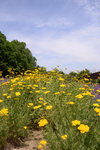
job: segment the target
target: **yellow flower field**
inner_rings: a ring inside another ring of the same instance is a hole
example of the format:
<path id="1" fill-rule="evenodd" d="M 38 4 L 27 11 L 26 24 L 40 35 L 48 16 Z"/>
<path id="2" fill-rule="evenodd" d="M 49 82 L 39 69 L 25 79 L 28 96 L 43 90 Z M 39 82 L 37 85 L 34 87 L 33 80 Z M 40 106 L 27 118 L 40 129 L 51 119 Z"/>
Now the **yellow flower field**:
<path id="1" fill-rule="evenodd" d="M 99 150 L 100 148 L 100 100 L 94 101 L 95 96 L 92 91 L 93 91 L 93 87 L 87 79 L 79 80 L 75 78 L 69 80 L 68 75 L 63 74 L 56 70 L 51 71 L 44 73 L 40 68 L 33 71 L 27 70 L 23 75 L 19 75 L 14 78 L 10 78 L 8 82 L 3 82 L 0 85 L 0 150 L 4 150 L 4 147 L 10 142 L 16 143 L 16 141 L 18 142 L 24 138 L 29 135 L 29 130 L 35 130 L 35 128 L 39 129 L 44 131 L 45 140 L 39 142 L 37 149 L 45 149 L 45 146 L 47 146 L 49 150 Z"/>

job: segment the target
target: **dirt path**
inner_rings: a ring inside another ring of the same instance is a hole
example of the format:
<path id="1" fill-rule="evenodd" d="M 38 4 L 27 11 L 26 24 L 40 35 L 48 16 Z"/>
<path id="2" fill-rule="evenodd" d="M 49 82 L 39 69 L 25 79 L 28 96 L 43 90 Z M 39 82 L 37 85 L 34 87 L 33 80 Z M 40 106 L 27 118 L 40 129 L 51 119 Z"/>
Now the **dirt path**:
<path id="1" fill-rule="evenodd" d="M 4 150 L 37 150 L 38 145 L 41 140 L 44 140 L 43 136 L 42 131 L 35 130 L 37 131 L 32 131 L 31 136 L 25 140 L 25 143 L 24 141 L 23 146 L 19 147 L 14 147 L 10 145 Z"/>

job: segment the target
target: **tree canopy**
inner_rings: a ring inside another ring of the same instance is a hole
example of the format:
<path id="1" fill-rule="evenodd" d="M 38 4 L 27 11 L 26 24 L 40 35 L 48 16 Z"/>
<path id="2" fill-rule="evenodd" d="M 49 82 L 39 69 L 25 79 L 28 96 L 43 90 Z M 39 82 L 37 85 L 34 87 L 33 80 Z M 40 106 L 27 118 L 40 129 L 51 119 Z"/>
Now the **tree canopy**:
<path id="1" fill-rule="evenodd" d="M 14 40 L 10 42 L 10 41 L 7 40 L 5 35 L 4 34 L 0 32 L 0 71 L 4 72 L 3 73 L 3 77 L 4 76 L 8 74 L 8 69 L 11 68 L 15 70 L 15 72 L 19 72 L 18 73 L 23 71 L 24 70 L 33 70 L 36 66 L 36 58 L 32 56 L 32 55 L 31 51 L 27 48 L 26 47 L 26 43 L 24 42 L 19 42 L 18 40 Z"/>

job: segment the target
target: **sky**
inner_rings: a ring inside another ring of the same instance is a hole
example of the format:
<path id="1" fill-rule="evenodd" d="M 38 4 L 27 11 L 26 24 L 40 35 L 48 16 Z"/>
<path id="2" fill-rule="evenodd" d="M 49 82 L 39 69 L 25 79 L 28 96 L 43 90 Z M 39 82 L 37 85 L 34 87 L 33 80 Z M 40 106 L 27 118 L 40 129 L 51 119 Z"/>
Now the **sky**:
<path id="1" fill-rule="evenodd" d="M 47 70 L 51 70 L 59 66 L 59 69 L 65 72 L 78 71 L 85 69 L 89 69 L 92 72 L 100 71 L 100 13 L 100 0 L 0 0 L 0 31 L 6 36 L 8 41 L 16 40 L 25 42 L 27 46 L 30 50 L 32 54 L 37 60 L 37 64 L 47 68 Z"/>

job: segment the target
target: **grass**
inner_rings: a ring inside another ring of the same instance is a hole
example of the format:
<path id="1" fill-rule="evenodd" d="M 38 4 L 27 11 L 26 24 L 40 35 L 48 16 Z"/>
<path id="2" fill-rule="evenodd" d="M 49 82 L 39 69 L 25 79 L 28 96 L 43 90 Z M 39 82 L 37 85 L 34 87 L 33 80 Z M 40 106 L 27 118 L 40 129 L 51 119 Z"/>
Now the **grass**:
<path id="1" fill-rule="evenodd" d="M 5 82 L 0 85 L 0 150 L 3 150 L 5 146 L 8 142 L 17 145 L 24 137 L 28 136 L 30 129 L 34 129 L 36 128 L 43 129 L 46 142 L 39 143 L 38 149 L 45 149 L 45 145 L 47 145 L 49 150 L 99 150 L 100 148 L 100 100 L 94 101 L 95 95 L 92 94 L 93 87 L 90 88 L 90 82 L 85 79 L 80 81 L 75 78 L 69 81 L 67 75 L 60 74 L 59 71 L 52 71 L 47 73 L 43 73 L 40 69 L 31 72 L 27 70 L 24 75 L 21 75 L 15 78 L 11 78 L 9 81 Z"/>

